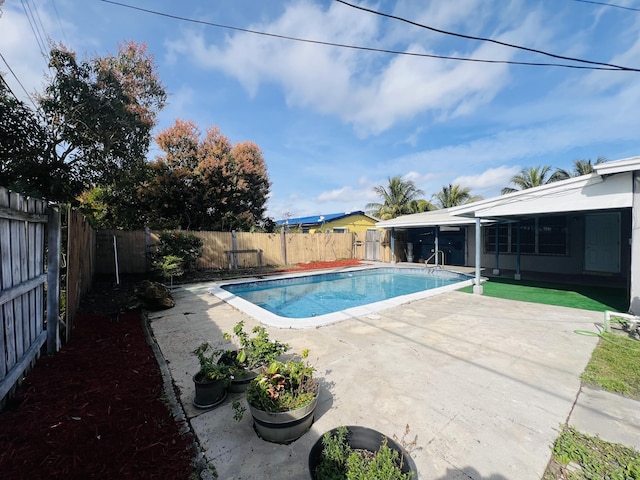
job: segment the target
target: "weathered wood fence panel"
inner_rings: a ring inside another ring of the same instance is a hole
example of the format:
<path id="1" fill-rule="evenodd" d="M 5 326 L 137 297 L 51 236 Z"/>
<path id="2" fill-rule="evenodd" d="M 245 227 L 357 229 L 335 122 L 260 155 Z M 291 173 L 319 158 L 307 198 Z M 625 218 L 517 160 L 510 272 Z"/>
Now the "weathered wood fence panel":
<path id="1" fill-rule="evenodd" d="M 195 235 L 203 240 L 203 256 L 198 260 L 197 268 L 203 270 L 218 270 L 230 268 L 226 251 L 237 250 L 244 251 L 237 255 L 238 268 L 249 268 L 258 266 L 258 255 L 254 252 L 261 249 L 262 266 L 290 265 L 303 262 L 326 261 L 349 258 L 365 259 L 365 233 L 321 233 L 313 234 L 291 233 L 260 233 L 238 232 L 235 235 L 234 245 L 232 232 L 186 231 L 182 233 Z M 113 239 L 115 234 L 117 243 L 119 272 L 125 274 L 141 274 L 149 271 L 148 254 L 159 241 L 160 232 L 106 230 L 97 232 L 96 251 L 96 274 L 113 274 L 115 270 Z M 381 260 L 390 261 L 391 257 L 388 238 L 383 231 L 382 237 Z"/>
<path id="2" fill-rule="evenodd" d="M 318 233 L 314 234 L 288 233 L 285 235 L 286 247 L 286 254 L 287 264 L 293 264 L 311 261 L 329 261 L 348 258 L 354 258 L 353 250 L 354 242 L 353 234 L 345 233 Z"/>
<path id="3" fill-rule="evenodd" d="M 96 233 L 96 259 L 95 272 L 102 274 L 116 275 L 116 265 L 119 274 L 139 274 L 148 271 L 148 261 L 146 244 L 148 243 L 147 234 L 144 230 L 140 231 L 101 230 Z"/>
<path id="4" fill-rule="evenodd" d="M 73 324 L 73 320 L 80 305 L 81 300 L 90 289 L 92 285 L 95 268 L 96 246 L 96 236 L 95 232 L 86 219 L 78 210 L 70 209 L 68 216 L 67 256 L 66 293 L 66 322 L 67 326 L 65 340 L 69 340 Z"/>
<path id="5" fill-rule="evenodd" d="M 59 275 L 59 263 L 51 261 L 54 256 L 59 260 L 60 251 L 49 245 L 49 254 L 45 256 L 45 227 L 49 221 L 49 216 L 55 219 L 59 217 L 59 210 L 49 209 L 51 215 L 47 215 L 47 203 L 41 200 L 28 199 L 19 194 L 0 187 L 0 255 L 2 262 L 0 274 L 0 388 L 0 402 L 11 392 L 24 373 L 35 360 L 48 337 L 45 328 L 45 294 L 44 285 L 47 281 L 48 273 Z M 59 308 L 58 291 L 50 286 L 47 299 L 55 310 Z M 48 326 L 50 336 L 57 331 L 57 311 L 54 318 Z M 49 265 L 45 274 L 45 259 L 49 259 Z M 52 353 L 58 347 L 54 343 Z"/>

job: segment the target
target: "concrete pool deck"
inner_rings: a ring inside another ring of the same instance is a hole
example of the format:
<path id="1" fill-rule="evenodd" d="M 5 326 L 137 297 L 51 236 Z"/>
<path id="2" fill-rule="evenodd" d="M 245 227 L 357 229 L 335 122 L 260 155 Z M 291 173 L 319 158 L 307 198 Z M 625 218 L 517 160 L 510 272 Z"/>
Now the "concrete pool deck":
<path id="1" fill-rule="evenodd" d="M 248 411 L 241 422 L 235 422 L 230 402 L 243 396 L 231 393 L 222 405 L 204 412 L 193 407 L 193 375 L 199 365 L 191 352 L 205 340 L 218 347 L 229 346 L 221 337 L 242 319 L 249 329 L 259 323 L 208 293 L 209 283 L 175 289 L 175 308 L 149 314 L 150 326 L 179 393 L 179 399 L 208 461 L 215 466 L 220 479 L 309 479 L 307 464 L 309 449 L 324 432 L 339 425 L 359 425 L 373 428 L 387 435 L 402 437 L 407 423 L 411 429 L 407 439 L 417 439 L 417 447 L 412 454 L 421 479 L 445 480 L 462 479 L 541 479 L 550 458 L 550 448 L 562 424 L 575 416 L 583 425 L 582 431 L 623 443 L 640 442 L 637 402 L 617 404 L 619 397 L 608 399 L 588 391 L 588 401 L 580 402 L 580 376 L 598 339 L 573 333 L 575 329 L 596 331 L 595 324 L 602 323 L 602 313 L 490 298 L 458 292 L 450 292 L 325 326 L 300 330 L 266 327 L 272 337 L 290 344 L 294 353 L 308 347 L 321 388 L 314 426 L 303 437 L 288 446 L 264 442 L 254 433 Z M 613 437 L 622 429 L 623 441 L 588 429 L 596 416 L 604 420 L 599 430 L 609 430 Z"/>

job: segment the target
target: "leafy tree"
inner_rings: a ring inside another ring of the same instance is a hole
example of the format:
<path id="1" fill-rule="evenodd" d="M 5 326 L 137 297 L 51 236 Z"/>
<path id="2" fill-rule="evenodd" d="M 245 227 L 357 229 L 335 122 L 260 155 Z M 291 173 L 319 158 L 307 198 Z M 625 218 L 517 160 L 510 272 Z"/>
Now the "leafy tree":
<path id="1" fill-rule="evenodd" d="M 432 205 L 427 201 L 419 198 L 424 192 L 416 187 L 413 181 L 409 180 L 403 180 L 400 176 L 388 177 L 388 187 L 381 186 L 377 186 L 373 189 L 382 199 L 383 203 L 371 203 L 367 204 L 366 208 L 370 214 L 382 220 L 392 219 L 401 215 L 415 213 L 432 209 Z"/>
<path id="2" fill-rule="evenodd" d="M 536 166 L 522 169 L 519 173 L 512 177 L 510 182 L 519 188 L 506 187 L 502 189 L 501 194 L 506 194 L 539 186 L 558 180 L 559 179 L 549 175 L 551 170 L 551 166 Z"/>
<path id="3" fill-rule="evenodd" d="M 594 166 L 602 163 L 606 161 L 606 157 L 598 157 L 593 165 L 591 159 L 580 159 L 574 160 L 573 165 L 573 171 L 570 172 L 566 170 L 562 169 L 556 169 L 552 177 L 555 180 L 562 180 L 574 177 L 590 174 L 594 172 Z"/>
<path id="4" fill-rule="evenodd" d="M 6 170 L 12 174 L 11 181 L 22 182 L 21 172 L 40 172 L 42 177 L 29 183 L 47 199 L 66 202 L 73 201 L 84 191 L 98 185 L 112 187 L 110 192 L 122 192 L 128 186 L 127 181 L 141 176 L 146 168 L 145 158 L 158 111 L 164 106 L 166 95 L 164 88 L 158 78 L 155 65 L 145 46 L 130 42 L 119 47 L 118 54 L 78 61 L 74 53 L 62 46 L 52 46 L 50 53 L 50 67 L 53 72 L 43 93 L 36 97 L 43 116 L 38 127 L 34 121 L 31 130 L 47 131 L 46 137 L 34 146 L 39 154 L 30 151 L 28 155 L 9 158 Z M 30 138 L 41 139 L 34 131 Z"/>
<path id="5" fill-rule="evenodd" d="M 482 199 L 482 197 L 476 196 L 471 196 L 470 189 L 456 184 L 450 184 L 442 187 L 441 191 L 433 195 L 438 205 L 441 208 L 450 208 Z"/>
<path id="6" fill-rule="evenodd" d="M 265 163 L 259 148 L 253 142 L 241 142 L 233 146 L 217 127 L 208 128 L 203 139 L 196 123 L 177 120 L 175 124 L 159 134 L 156 140 L 163 153 L 152 164 L 152 178 L 138 193 L 152 214 L 151 223 L 163 227 L 170 226 L 196 230 L 239 230 L 248 231 L 257 226 L 274 227 L 264 218 L 265 206 L 270 187 Z"/>

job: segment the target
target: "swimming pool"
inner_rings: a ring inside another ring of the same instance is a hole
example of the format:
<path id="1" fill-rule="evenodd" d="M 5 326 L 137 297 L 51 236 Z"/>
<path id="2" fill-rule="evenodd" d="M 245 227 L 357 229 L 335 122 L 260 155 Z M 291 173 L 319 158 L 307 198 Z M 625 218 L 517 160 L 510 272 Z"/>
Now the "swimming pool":
<path id="1" fill-rule="evenodd" d="M 299 276 L 288 276 L 275 279 L 237 282 L 214 285 L 209 292 L 265 324 L 281 328 L 302 328 L 323 325 L 350 318 L 369 314 L 416 299 L 423 298 L 471 284 L 473 278 L 469 275 L 442 270 L 422 268 L 378 267 Z"/>

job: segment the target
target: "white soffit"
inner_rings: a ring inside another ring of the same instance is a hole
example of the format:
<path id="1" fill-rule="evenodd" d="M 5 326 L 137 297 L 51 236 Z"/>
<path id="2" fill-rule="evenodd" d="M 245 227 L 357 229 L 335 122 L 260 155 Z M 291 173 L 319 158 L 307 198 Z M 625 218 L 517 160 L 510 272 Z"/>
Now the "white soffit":
<path id="1" fill-rule="evenodd" d="M 565 180 L 501 196 L 452 209 L 452 214 L 477 217 L 496 217 L 555 213 L 623 208 L 632 206 L 632 172 L 624 173 L 606 177 L 595 174 Z"/>

